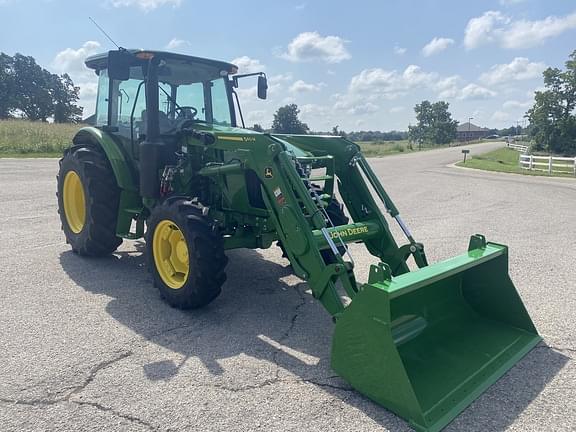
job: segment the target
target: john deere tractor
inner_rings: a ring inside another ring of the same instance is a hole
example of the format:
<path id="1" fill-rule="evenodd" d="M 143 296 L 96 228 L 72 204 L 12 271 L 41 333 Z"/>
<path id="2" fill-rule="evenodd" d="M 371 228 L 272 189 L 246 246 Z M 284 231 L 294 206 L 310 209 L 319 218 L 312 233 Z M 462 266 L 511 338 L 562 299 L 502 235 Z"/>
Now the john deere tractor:
<path id="1" fill-rule="evenodd" d="M 61 160 L 58 178 L 58 202 L 63 231 L 73 251 L 82 256 L 101 256 L 113 253 L 125 239 L 145 238 L 150 267 L 156 287 L 169 305 L 184 309 L 203 307 L 217 297 L 225 280 L 226 250 L 238 248 L 267 248 L 280 244 L 296 275 L 307 282 L 313 295 L 336 321 L 332 346 L 332 368 L 358 391 L 408 420 L 417 431 L 439 431 L 541 340 L 508 274 L 507 246 L 487 242 L 482 235 L 472 235 L 467 252 L 446 261 L 429 264 L 422 244 L 416 241 L 356 144 L 338 136 L 287 135 L 260 133 L 245 129 L 236 89 L 241 79 L 256 75 L 258 97 L 266 98 L 267 83 L 265 73 L 238 75 L 237 66 L 224 62 L 165 52 L 123 49 L 89 57 L 85 64 L 99 76 L 95 126 L 80 129 Z M 347 244 L 360 241 L 378 261 L 369 268 L 368 284 L 356 283 L 354 263 Z M 396 220 L 407 240 L 399 246 L 390 232 L 388 220 Z M 411 271 L 406 261 L 412 257 L 419 269 Z M 336 187 L 342 203 L 335 196 Z"/>

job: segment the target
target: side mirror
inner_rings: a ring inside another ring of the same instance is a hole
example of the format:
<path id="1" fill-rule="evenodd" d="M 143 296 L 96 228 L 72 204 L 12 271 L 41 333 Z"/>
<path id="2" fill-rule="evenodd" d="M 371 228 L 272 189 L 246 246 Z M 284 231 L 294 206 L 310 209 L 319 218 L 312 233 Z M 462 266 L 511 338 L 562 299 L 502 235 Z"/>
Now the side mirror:
<path id="1" fill-rule="evenodd" d="M 108 56 L 108 78 L 115 80 L 128 80 L 130 76 L 130 67 L 132 64 L 134 59 L 132 55 L 124 50 L 119 50 L 115 51 L 109 51 Z"/>
<path id="2" fill-rule="evenodd" d="M 258 98 L 262 99 L 266 99 L 267 97 L 267 91 L 268 87 L 267 80 L 266 76 L 262 75 L 261 75 L 259 76 L 258 77 L 257 88 L 257 92 Z"/>

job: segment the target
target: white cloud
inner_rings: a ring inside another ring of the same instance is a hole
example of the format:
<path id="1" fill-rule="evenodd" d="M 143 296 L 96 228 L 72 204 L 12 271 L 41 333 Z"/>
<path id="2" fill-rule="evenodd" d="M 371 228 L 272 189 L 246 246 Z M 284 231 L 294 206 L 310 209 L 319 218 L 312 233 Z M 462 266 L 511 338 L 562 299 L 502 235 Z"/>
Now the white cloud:
<path id="1" fill-rule="evenodd" d="M 500 11 L 488 11 L 481 16 L 470 19 L 465 29 L 464 46 L 468 49 L 473 49 L 486 43 L 494 41 L 496 37 L 495 32 L 496 26 L 506 24 L 509 22 L 509 18 L 505 17 Z"/>
<path id="2" fill-rule="evenodd" d="M 94 72 L 89 69 L 85 66 L 84 62 L 88 56 L 95 54 L 101 51 L 99 42 L 93 41 L 87 41 L 79 49 L 67 48 L 59 52 L 55 57 L 50 66 L 58 73 L 67 73 L 72 76 L 84 75 L 85 78 L 87 75 L 94 76 Z"/>
<path id="3" fill-rule="evenodd" d="M 544 70 L 546 69 L 546 65 L 542 62 L 530 62 L 528 58 L 522 57 L 517 57 L 507 64 L 497 64 L 492 66 L 488 72 L 483 73 L 480 77 L 480 81 L 489 85 L 493 85 L 511 81 L 518 81 L 539 78 Z"/>
<path id="4" fill-rule="evenodd" d="M 249 110 L 245 115 L 245 121 L 247 126 L 251 126 L 256 123 L 260 124 L 264 123 L 267 119 L 267 112 L 263 110 Z"/>
<path id="5" fill-rule="evenodd" d="M 313 118 L 315 116 L 325 116 L 330 110 L 326 107 L 321 105 L 315 104 L 305 104 L 299 107 L 300 113 L 305 120 Z"/>
<path id="6" fill-rule="evenodd" d="M 429 86 L 437 77 L 437 73 L 424 73 L 418 65 L 409 65 L 401 74 L 394 70 L 390 71 L 378 68 L 364 70 L 352 78 L 349 87 L 349 91 L 353 93 L 366 93 L 377 94 L 392 99 L 401 95 L 407 91 L 421 87 Z"/>
<path id="7" fill-rule="evenodd" d="M 457 75 L 453 75 L 439 80 L 435 84 L 435 89 L 439 92 L 438 96 L 440 99 L 455 98 L 459 95 L 460 91 L 460 87 L 463 81 L 461 77 Z"/>
<path id="8" fill-rule="evenodd" d="M 393 47 L 393 50 L 396 55 L 404 55 L 407 51 L 407 49 L 397 45 Z"/>
<path id="9" fill-rule="evenodd" d="M 351 106 L 347 111 L 348 114 L 353 115 L 361 115 L 374 113 L 380 109 L 380 107 L 371 102 L 365 102 L 367 103 L 363 103 Z"/>
<path id="10" fill-rule="evenodd" d="M 97 82 L 89 82 L 87 83 L 83 83 L 80 87 L 79 96 L 81 100 L 90 100 L 94 101 L 97 95 L 97 90 L 98 86 Z"/>
<path id="11" fill-rule="evenodd" d="M 268 78 L 268 82 L 271 83 L 275 83 L 288 82 L 293 80 L 293 77 L 291 73 L 286 73 L 284 74 L 279 74 L 271 76 Z"/>
<path id="12" fill-rule="evenodd" d="M 450 38 L 442 38 L 434 37 L 431 41 L 422 48 L 422 53 L 425 57 L 429 57 L 447 49 L 450 45 L 454 44 L 454 40 Z"/>
<path id="13" fill-rule="evenodd" d="M 295 93 L 299 93 L 319 91 L 321 88 L 325 86 L 325 83 L 320 83 L 316 84 L 308 83 L 302 80 L 298 80 L 294 82 L 290 88 L 290 92 Z"/>
<path id="14" fill-rule="evenodd" d="M 294 62 L 321 61 L 329 63 L 337 63 L 351 58 L 350 54 L 347 50 L 345 46 L 346 41 L 338 36 L 329 36 L 323 37 L 317 32 L 304 32 L 295 37 L 289 44 L 286 52 L 280 55 L 284 59 Z"/>
<path id="15" fill-rule="evenodd" d="M 97 77 L 93 70 L 88 69 L 84 63 L 87 57 L 102 51 L 100 44 L 95 41 L 87 41 L 79 49 L 67 48 L 57 53 L 50 65 L 51 70 L 56 73 L 61 74 L 65 73 L 69 74 L 76 86 L 80 87 L 79 98 L 79 105 L 84 107 L 83 117 L 87 117 L 94 112 L 97 87 Z"/>
<path id="16" fill-rule="evenodd" d="M 500 122 L 500 123 L 508 121 L 510 118 L 510 114 L 506 112 L 500 111 L 495 111 L 492 115 L 490 119 L 495 122 Z"/>
<path id="17" fill-rule="evenodd" d="M 472 100 L 487 99 L 496 96 L 496 92 L 493 91 L 486 88 L 473 83 L 471 83 L 462 88 L 459 95 L 458 94 L 458 99 L 463 100 Z"/>
<path id="18" fill-rule="evenodd" d="M 402 106 L 396 106 L 389 109 L 390 114 L 391 113 L 397 113 L 402 112 L 406 110 L 406 107 Z"/>
<path id="19" fill-rule="evenodd" d="M 238 66 L 240 74 L 248 73 L 261 72 L 267 68 L 257 59 L 253 59 L 247 56 L 242 56 L 231 60 L 233 61 L 229 62 L 237 66 Z"/>
<path id="20" fill-rule="evenodd" d="M 532 106 L 533 102 L 533 101 L 520 102 L 520 101 L 513 100 L 509 100 L 509 101 L 504 102 L 502 106 L 505 109 L 526 109 Z"/>
<path id="21" fill-rule="evenodd" d="M 334 113 L 340 113 L 344 112 L 350 115 L 357 115 L 370 114 L 376 112 L 381 108 L 379 106 L 369 101 L 366 101 L 366 98 L 362 97 L 359 98 L 349 94 L 345 95 L 340 95 L 338 93 L 335 97 L 336 102 L 333 106 Z"/>
<path id="22" fill-rule="evenodd" d="M 534 47 L 542 44 L 548 39 L 557 36 L 566 31 L 576 28 L 576 12 L 562 17 L 549 16 L 541 20 L 514 20 L 498 11 L 488 11 L 481 16 L 470 19 L 465 30 L 464 44 L 467 49 L 472 49 L 490 43 L 496 43 L 504 48 L 513 49 Z"/>
<path id="23" fill-rule="evenodd" d="M 146 12 L 148 12 L 162 6 L 167 5 L 171 5 L 174 7 L 179 7 L 183 0 L 110 0 L 109 2 L 112 6 L 117 7 L 136 7 Z"/>
<path id="24" fill-rule="evenodd" d="M 189 47 L 192 45 L 189 41 L 181 39 L 175 38 L 173 38 L 166 44 L 165 49 L 172 50 L 184 49 Z"/>
<path id="25" fill-rule="evenodd" d="M 547 39 L 555 37 L 568 30 L 576 28 L 576 12 L 564 17 L 560 17 L 550 16 L 542 20 L 536 21 L 521 20 L 513 23 L 510 29 L 503 32 L 502 45 L 506 48 L 526 48 L 541 45 Z"/>
<path id="26" fill-rule="evenodd" d="M 460 100 L 477 99 L 487 99 L 496 96 L 496 92 L 489 89 L 473 83 L 469 83 L 465 85 L 465 81 L 458 75 L 453 75 L 435 81 L 432 88 L 438 92 L 437 98 L 442 99 L 456 99 Z"/>

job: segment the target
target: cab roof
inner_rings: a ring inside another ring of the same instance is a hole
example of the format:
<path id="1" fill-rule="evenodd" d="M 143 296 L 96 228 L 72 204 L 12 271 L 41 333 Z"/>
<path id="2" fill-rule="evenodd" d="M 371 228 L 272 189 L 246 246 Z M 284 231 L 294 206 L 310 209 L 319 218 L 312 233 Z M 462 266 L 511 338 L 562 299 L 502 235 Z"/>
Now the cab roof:
<path id="1" fill-rule="evenodd" d="M 221 71 L 226 71 L 230 74 L 236 74 L 239 68 L 236 65 L 226 62 L 198 57 L 175 53 L 162 51 L 135 49 L 127 49 L 127 51 L 138 57 L 142 55 L 144 59 L 146 55 L 151 56 L 158 57 L 167 61 L 174 60 L 191 64 L 199 64 L 205 67 L 212 67 Z M 98 71 L 107 68 L 108 62 L 108 52 L 90 56 L 85 61 L 85 65 L 89 68 Z"/>

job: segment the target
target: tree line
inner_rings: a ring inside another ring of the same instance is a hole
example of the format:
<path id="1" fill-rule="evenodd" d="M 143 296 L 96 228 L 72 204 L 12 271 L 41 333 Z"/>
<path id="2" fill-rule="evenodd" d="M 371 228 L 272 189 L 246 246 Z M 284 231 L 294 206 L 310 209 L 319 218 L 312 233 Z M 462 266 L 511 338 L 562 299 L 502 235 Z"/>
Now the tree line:
<path id="1" fill-rule="evenodd" d="M 75 86 L 72 80 L 68 74 L 59 75 L 51 73 L 37 64 L 34 58 L 17 53 L 13 57 L 4 53 L 0 53 L 0 119 L 19 117 L 34 121 L 46 121 L 51 118 L 56 123 L 75 122 L 81 121 L 83 108 L 77 105 L 79 97 L 79 87 Z"/>
<path id="2" fill-rule="evenodd" d="M 451 115 L 448 110 L 449 104 L 445 102 L 430 103 L 429 101 L 424 101 L 420 104 L 416 105 L 415 110 L 418 122 L 416 126 L 410 127 L 408 132 L 404 131 L 391 131 L 387 132 L 377 131 L 367 131 L 347 132 L 340 130 L 338 126 L 334 126 L 330 132 L 312 132 L 318 134 L 342 136 L 354 141 L 390 141 L 410 139 L 415 142 L 424 142 L 428 144 L 447 144 L 456 138 L 456 128 L 458 123 L 451 119 Z M 296 104 L 289 104 L 278 109 L 274 115 L 271 131 L 275 133 L 300 134 L 310 133 L 310 127 L 299 119 L 300 110 Z M 264 131 L 261 125 L 255 124 L 252 129 L 260 132 Z"/>

